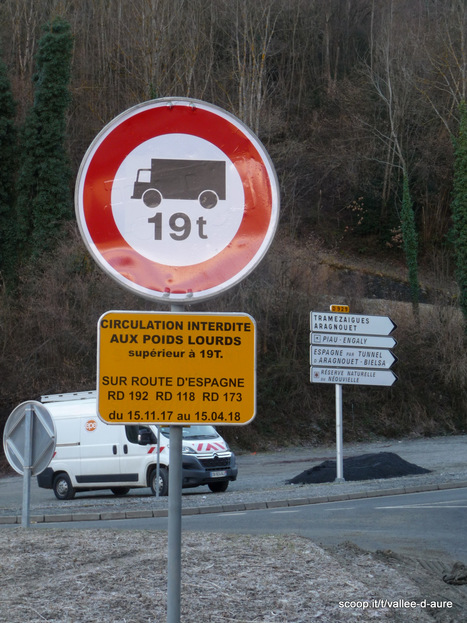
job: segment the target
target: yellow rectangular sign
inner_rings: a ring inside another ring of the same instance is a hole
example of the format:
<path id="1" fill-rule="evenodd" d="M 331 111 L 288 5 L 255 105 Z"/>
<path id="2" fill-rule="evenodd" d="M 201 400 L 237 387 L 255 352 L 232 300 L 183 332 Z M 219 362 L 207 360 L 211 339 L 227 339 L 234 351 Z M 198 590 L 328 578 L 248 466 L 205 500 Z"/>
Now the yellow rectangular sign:
<path id="1" fill-rule="evenodd" d="M 330 311 L 336 313 L 349 313 L 350 309 L 348 305 L 337 305 L 334 304 L 330 305 Z"/>
<path id="2" fill-rule="evenodd" d="M 254 418 L 256 409 L 256 336 L 254 319 L 246 314 L 219 314 L 122 311 L 108 311 L 100 318 L 98 324 L 97 384 L 98 414 L 106 423 L 185 425 L 195 424 L 236 425 L 248 424 Z"/>

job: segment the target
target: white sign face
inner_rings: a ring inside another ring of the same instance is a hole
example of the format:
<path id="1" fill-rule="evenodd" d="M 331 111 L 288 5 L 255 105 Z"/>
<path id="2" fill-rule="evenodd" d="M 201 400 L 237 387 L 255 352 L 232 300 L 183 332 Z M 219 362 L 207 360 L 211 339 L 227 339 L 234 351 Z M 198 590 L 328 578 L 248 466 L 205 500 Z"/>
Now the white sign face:
<path id="1" fill-rule="evenodd" d="M 370 348 L 385 348 L 389 349 L 394 347 L 398 343 L 393 337 L 387 337 L 360 335 L 354 335 L 323 333 L 311 333 L 311 344 L 343 346 L 358 346 Z"/>
<path id="2" fill-rule="evenodd" d="M 374 335 L 385 336 L 390 334 L 396 327 L 396 326 L 389 317 L 379 316 L 371 316 L 352 314 L 343 314 L 319 312 L 310 312 L 311 332 L 367 335 Z"/>
<path id="3" fill-rule="evenodd" d="M 138 146 L 123 161 L 118 170 L 112 187 L 111 202 L 115 222 L 123 237 L 130 247 L 149 260 L 173 266 L 189 266 L 211 259 L 226 247 L 236 235 L 243 219 L 244 194 L 242 181 L 236 168 L 220 149 L 210 142 L 195 136 L 184 134 L 166 134 L 151 139 Z M 153 195 L 152 203 L 161 202 L 156 206 L 146 204 L 151 201 L 150 187 L 155 185 L 156 167 L 160 186 L 156 190 L 162 194 Z M 212 192 L 212 206 L 207 207 L 199 200 L 203 192 Z M 133 192 L 136 183 L 148 185 L 147 191 Z M 221 164 L 221 179 L 215 182 L 215 172 Z M 182 145 L 184 155 L 189 154 L 191 159 L 179 160 Z M 133 200 L 129 207 L 129 197 Z M 197 184 L 193 183 L 196 176 Z"/>
<path id="4" fill-rule="evenodd" d="M 388 369 L 398 360 L 389 350 L 379 349 L 351 348 L 336 346 L 311 346 L 310 351 L 310 362 L 312 366 L 334 366 L 350 368 L 359 368 Z"/>
<path id="5" fill-rule="evenodd" d="M 384 386 L 391 386 L 397 381 L 397 377 L 391 370 L 348 369 L 325 367 L 312 367 L 310 375 L 311 382 L 316 383 L 323 383 L 339 385 Z"/>
<path id="6" fill-rule="evenodd" d="M 145 297 L 172 303 L 207 299 L 235 285 L 250 273 L 264 256 L 273 239 L 279 218 L 279 186 L 273 164 L 259 139 L 237 118 L 216 106 L 188 98 L 165 98 L 147 102 L 127 110 L 106 126 L 94 140 L 84 157 L 78 175 L 75 194 L 76 214 L 82 237 L 91 254 L 103 270 L 123 286 Z"/>
<path id="7" fill-rule="evenodd" d="M 342 313 L 310 312 L 311 333 L 310 338 L 310 361 L 311 367 L 310 380 L 314 383 L 347 384 L 383 386 L 390 386 L 398 379 L 389 369 L 398 360 L 389 349 L 398 343 L 391 337 L 386 337 L 397 327 L 389 317 Z"/>

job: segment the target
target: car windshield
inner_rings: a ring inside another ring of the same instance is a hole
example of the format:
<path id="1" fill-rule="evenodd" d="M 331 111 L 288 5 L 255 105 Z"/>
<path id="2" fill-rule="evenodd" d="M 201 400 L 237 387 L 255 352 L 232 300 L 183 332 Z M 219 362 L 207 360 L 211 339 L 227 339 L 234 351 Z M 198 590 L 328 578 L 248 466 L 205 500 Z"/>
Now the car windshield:
<path id="1" fill-rule="evenodd" d="M 209 425 L 196 425 L 192 426 L 184 426 L 182 429 L 182 435 L 183 439 L 213 439 L 218 437 L 218 434 L 214 427 Z M 170 433 L 170 427 L 164 426 L 160 428 L 160 429 L 163 434 L 168 437 Z"/>

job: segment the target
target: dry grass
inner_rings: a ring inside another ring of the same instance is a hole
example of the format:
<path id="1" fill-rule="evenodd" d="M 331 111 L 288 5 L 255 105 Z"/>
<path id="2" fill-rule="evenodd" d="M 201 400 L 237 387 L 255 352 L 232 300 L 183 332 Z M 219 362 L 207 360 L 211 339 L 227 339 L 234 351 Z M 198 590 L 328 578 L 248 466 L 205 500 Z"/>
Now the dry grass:
<path id="1" fill-rule="evenodd" d="M 359 608 L 343 608 L 339 602 L 381 599 L 395 600 L 420 599 L 420 591 L 401 566 L 397 569 L 383 557 L 374 556 L 351 546 L 342 546 L 342 555 L 336 555 L 303 538 L 291 536 L 237 536 L 188 533 L 183 536 L 181 621 L 193 623 L 308 623 L 315 621 L 326 623 L 357 621 L 434 621 L 423 609 Z M 141 531 L 18 529 L 0 531 L 0 622 L 5 623 L 111 623 L 141 623 L 166 620 L 166 533 Z"/>

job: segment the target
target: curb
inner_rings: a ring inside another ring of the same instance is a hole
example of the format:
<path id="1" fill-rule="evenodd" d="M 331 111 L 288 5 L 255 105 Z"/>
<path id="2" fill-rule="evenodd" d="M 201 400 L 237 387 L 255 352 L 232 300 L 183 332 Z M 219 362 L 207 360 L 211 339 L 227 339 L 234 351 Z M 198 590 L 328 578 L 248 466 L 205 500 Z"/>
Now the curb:
<path id="1" fill-rule="evenodd" d="M 192 507 L 182 508 L 182 515 L 192 515 L 231 512 L 240 512 L 252 510 L 261 510 L 344 501 L 415 493 L 462 488 L 467 488 L 467 481 L 460 482 L 395 488 L 391 489 L 368 491 L 308 498 L 295 498 L 284 500 L 263 501 L 243 503 L 238 503 L 200 507 Z M 168 517 L 168 509 L 160 509 L 158 510 L 109 511 L 101 512 L 83 512 L 63 514 L 30 515 L 30 524 L 48 523 L 98 521 Z M 0 516 L 0 525 L 10 525 L 21 524 L 22 520 L 21 514 L 11 516 Z"/>

